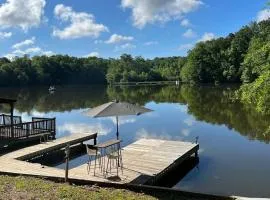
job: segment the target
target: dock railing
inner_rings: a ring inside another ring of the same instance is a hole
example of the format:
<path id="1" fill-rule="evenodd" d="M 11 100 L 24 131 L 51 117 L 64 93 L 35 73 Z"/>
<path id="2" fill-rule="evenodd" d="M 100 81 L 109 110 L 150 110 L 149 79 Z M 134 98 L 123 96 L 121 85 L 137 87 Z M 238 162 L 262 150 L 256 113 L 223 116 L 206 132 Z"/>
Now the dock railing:
<path id="1" fill-rule="evenodd" d="M 11 116 L 6 114 L 1 114 L 0 117 L 0 126 L 7 125 L 11 125 Z M 17 124 L 22 123 L 22 119 L 21 116 L 13 116 L 13 124 Z"/>
<path id="2" fill-rule="evenodd" d="M 32 122 L 28 122 L 18 123 L 11 125 L 10 124 L 6 125 L 5 124 L 0 125 L 0 140 L 9 140 L 22 139 L 40 135 L 44 134 L 48 134 L 53 138 L 55 138 L 56 130 L 55 126 L 56 128 L 55 122 L 56 124 L 56 119 L 54 118 L 40 118 L 32 117 Z"/>

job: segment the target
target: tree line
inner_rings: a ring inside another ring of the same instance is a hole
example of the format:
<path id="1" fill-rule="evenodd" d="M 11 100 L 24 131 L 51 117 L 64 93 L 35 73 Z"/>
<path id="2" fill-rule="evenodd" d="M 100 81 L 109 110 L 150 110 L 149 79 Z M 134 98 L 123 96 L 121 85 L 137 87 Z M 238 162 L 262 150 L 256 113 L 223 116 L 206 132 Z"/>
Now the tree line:
<path id="1" fill-rule="evenodd" d="M 209 41 L 197 43 L 193 49 L 189 51 L 187 57 L 174 57 L 147 59 L 140 57 L 133 57 L 125 53 L 117 59 L 110 58 L 106 59 L 94 57 L 82 58 L 73 57 L 66 55 L 40 56 L 35 56 L 31 58 L 27 56 L 16 58 L 12 61 L 5 58 L 0 58 L 0 86 L 44 85 L 61 84 L 102 84 L 118 82 L 144 81 L 179 80 L 183 82 L 196 83 L 242 83 L 242 86 L 237 95 L 242 101 L 255 104 L 258 110 L 264 112 L 269 112 L 270 102 L 270 89 L 269 85 L 270 79 L 270 19 L 259 23 L 254 22 L 247 26 L 242 27 L 238 32 L 229 34 L 228 36 L 219 38 Z"/>
<path id="2" fill-rule="evenodd" d="M 10 60 L 6 58 L 0 58 L 0 86 L 14 86 L 35 85 L 68 84 L 88 84 L 92 83 L 97 84 L 101 84 L 118 82 L 143 81 L 178 80 L 180 77 L 180 68 L 184 65 L 186 58 L 180 57 L 156 58 L 152 60 L 139 57 L 134 58 L 130 55 L 124 54 L 118 59 L 114 59 L 112 58 L 106 59 L 94 57 L 82 58 L 73 57 L 66 55 L 40 56 L 35 56 L 31 58 L 27 55 Z"/>

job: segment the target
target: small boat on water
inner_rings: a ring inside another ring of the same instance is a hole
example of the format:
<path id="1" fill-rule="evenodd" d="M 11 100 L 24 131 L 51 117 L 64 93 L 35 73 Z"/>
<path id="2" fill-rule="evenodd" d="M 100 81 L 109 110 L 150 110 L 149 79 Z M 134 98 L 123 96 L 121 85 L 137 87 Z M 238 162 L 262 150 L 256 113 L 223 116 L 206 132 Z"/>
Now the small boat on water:
<path id="1" fill-rule="evenodd" d="M 55 86 L 50 86 L 48 90 L 50 91 L 48 92 L 54 92 L 56 90 Z"/>

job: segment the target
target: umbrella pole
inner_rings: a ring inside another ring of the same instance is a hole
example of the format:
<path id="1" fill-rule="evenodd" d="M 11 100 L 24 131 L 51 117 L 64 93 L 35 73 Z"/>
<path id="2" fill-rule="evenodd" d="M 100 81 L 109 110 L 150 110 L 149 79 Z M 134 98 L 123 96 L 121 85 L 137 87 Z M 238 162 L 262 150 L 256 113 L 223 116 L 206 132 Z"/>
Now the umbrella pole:
<path id="1" fill-rule="evenodd" d="M 119 129 L 118 125 L 119 127 L 118 122 L 118 116 L 116 116 L 117 129 L 116 136 L 117 134 L 117 139 L 119 139 Z"/>

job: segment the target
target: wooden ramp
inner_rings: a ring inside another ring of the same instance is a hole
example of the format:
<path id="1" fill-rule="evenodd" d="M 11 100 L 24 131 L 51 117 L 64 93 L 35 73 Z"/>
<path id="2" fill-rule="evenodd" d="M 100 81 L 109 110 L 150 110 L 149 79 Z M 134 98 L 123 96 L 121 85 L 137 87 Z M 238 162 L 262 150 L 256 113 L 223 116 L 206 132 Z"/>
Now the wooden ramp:
<path id="1" fill-rule="evenodd" d="M 197 154 L 199 148 L 199 144 L 193 144 L 188 142 L 147 139 L 141 139 L 123 148 L 122 153 L 124 169 L 122 173 L 119 169 L 119 178 L 117 179 L 111 178 L 116 176 L 116 167 L 113 167 L 106 179 L 97 165 L 95 177 L 92 169 L 88 175 L 87 170 L 87 165 L 85 164 L 69 170 L 69 177 L 73 179 L 83 180 L 87 180 L 95 182 L 109 183 L 114 182 L 122 184 L 128 183 L 143 184 L 166 174 L 173 166 L 178 165 L 193 154 Z M 44 166 L 35 163 L 31 163 L 24 161 L 32 157 L 40 155 L 58 149 L 65 147 L 68 144 L 76 144 L 90 139 L 94 139 L 96 135 L 75 134 L 71 136 L 58 139 L 52 142 L 37 145 L 12 152 L 0 157 L 0 172 L 5 172 L 17 174 L 34 175 L 63 178 L 65 174 L 64 170 L 56 168 Z"/>
<path id="2" fill-rule="evenodd" d="M 41 176 L 56 177 L 60 177 L 60 178 L 64 177 L 64 172 L 63 170 L 51 167 L 43 166 L 41 164 L 35 163 L 26 162 L 25 160 L 51 152 L 55 150 L 58 150 L 68 145 L 66 144 L 73 145 L 78 144 L 88 140 L 92 139 L 96 142 L 97 133 L 93 134 L 74 134 L 70 136 L 61 138 L 48 142 L 28 147 L 8 153 L 4 155 L 0 156 L 0 172 L 5 173 L 11 173 L 25 175 L 34 175 Z"/>
<path id="3" fill-rule="evenodd" d="M 70 136 L 64 137 L 44 143 L 24 148 L 7 154 L 1 157 L 8 158 L 12 158 L 20 160 L 25 160 L 50 152 L 66 147 L 68 144 L 71 145 L 82 143 L 85 141 L 93 139 L 95 141 L 96 141 L 97 133 L 93 134 L 89 134 L 85 133 L 87 134 L 73 134 Z"/>

